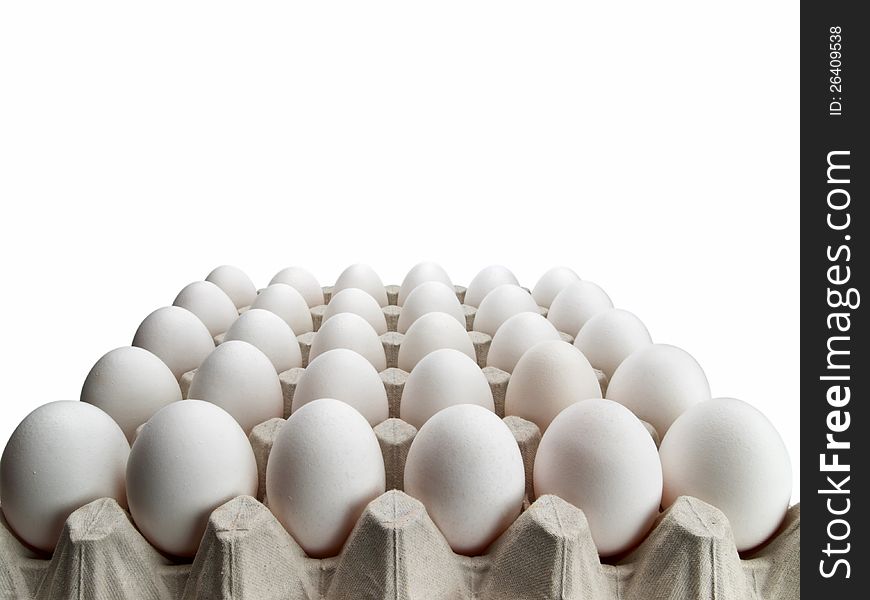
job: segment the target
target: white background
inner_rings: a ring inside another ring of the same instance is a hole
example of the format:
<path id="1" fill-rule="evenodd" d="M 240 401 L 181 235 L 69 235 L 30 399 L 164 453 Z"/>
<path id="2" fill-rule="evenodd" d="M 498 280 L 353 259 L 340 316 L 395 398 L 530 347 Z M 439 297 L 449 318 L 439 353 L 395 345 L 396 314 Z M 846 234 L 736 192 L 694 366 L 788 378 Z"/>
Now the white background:
<path id="1" fill-rule="evenodd" d="M 350 262 L 369 262 L 388 283 L 399 283 L 407 269 L 423 258 L 440 262 L 461 285 L 493 261 L 507 264 L 528 287 L 550 266 L 564 263 L 605 288 L 616 303 L 644 319 L 656 341 L 678 344 L 696 357 L 708 374 L 714 394 L 744 398 L 765 412 L 783 435 L 794 462 L 794 501 L 799 500 L 798 5 L 793 2 L 732 2 L 727 5 L 665 0 L 653 3 L 409 2 L 289 3 L 4 3 L 0 9 L 0 258 L 2 262 L 0 447 L 27 412 L 50 400 L 77 398 L 86 373 L 103 352 L 129 343 L 140 320 L 219 263 L 237 264 L 263 286 L 284 265 L 304 264 L 327 284 Z"/>

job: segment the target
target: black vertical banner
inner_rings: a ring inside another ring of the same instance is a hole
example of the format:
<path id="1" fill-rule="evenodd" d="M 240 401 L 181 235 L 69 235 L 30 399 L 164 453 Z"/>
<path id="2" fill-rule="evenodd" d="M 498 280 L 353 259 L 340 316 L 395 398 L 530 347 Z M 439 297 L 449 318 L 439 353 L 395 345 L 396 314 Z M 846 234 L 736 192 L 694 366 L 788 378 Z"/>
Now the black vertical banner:
<path id="1" fill-rule="evenodd" d="M 867 239 L 870 235 L 870 152 L 868 80 L 870 76 L 870 26 L 864 3 L 815 0 L 801 4 L 801 201 L 801 506 L 801 588 L 806 598 L 870 598 L 870 562 L 868 558 L 868 472 L 864 466 L 870 456 L 870 367 L 865 350 L 868 343 L 867 313 L 870 296 L 863 298 L 870 263 L 867 259 Z"/>

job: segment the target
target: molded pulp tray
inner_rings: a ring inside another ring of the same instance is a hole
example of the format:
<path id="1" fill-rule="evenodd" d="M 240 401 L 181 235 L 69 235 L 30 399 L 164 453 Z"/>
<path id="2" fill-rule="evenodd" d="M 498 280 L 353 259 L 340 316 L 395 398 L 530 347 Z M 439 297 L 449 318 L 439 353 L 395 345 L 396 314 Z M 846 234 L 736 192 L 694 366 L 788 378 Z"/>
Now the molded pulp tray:
<path id="1" fill-rule="evenodd" d="M 545 495 L 535 500 L 483 556 L 469 557 L 454 554 L 420 502 L 401 492 L 405 457 L 417 430 L 396 418 L 406 374 L 395 366 L 402 335 L 394 332 L 400 308 L 395 306 L 398 286 L 387 286 L 391 305 L 384 308 L 390 330 L 382 338 L 389 366 L 381 375 L 390 399 L 390 419 L 374 428 L 384 453 L 388 491 L 367 506 L 339 557 L 310 559 L 266 507 L 268 499 L 239 496 L 212 512 L 201 546 L 192 564 L 175 562 L 156 551 L 135 528 L 126 512 L 112 499 L 98 499 L 75 511 L 69 518 L 52 558 L 38 556 L 20 543 L 0 514 L 0 598 L 81 599 L 221 598 L 282 599 L 472 599 L 476 600 L 567 599 L 676 599 L 781 600 L 800 597 L 800 506 L 791 507 L 777 535 L 761 549 L 739 556 L 726 518 L 719 510 L 695 498 L 683 497 L 661 515 L 646 540 L 637 549 L 613 562 L 601 564 L 582 511 L 555 496 Z M 504 420 L 516 437 L 526 467 L 528 495 L 531 499 L 531 468 L 541 433 L 534 424 L 514 416 Z M 261 496 L 269 450 L 284 419 L 272 419 L 255 427 L 250 436 L 258 464 Z M 510 375 L 492 367 L 485 368 L 499 416 L 504 416 L 504 394 Z M 287 416 L 301 368 L 281 373 Z M 490 336 L 470 331 L 481 367 L 485 365 Z M 304 360 L 315 333 L 299 336 Z M 471 330 L 475 309 L 466 306 L 467 324 Z M 324 307 L 312 308 L 317 329 Z M 458 297 L 463 301 L 464 289 L 457 287 Z M 189 384 L 191 373 L 181 381 Z"/>

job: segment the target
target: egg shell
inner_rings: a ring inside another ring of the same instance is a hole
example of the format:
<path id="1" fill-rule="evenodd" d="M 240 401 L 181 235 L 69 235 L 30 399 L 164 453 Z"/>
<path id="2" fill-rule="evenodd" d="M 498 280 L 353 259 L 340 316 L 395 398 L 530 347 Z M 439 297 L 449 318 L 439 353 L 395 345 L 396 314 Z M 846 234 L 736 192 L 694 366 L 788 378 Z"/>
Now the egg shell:
<path id="1" fill-rule="evenodd" d="M 304 268 L 296 266 L 292 266 L 281 270 L 270 280 L 270 285 L 278 283 L 283 283 L 289 285 L 298 291 L 303 297 L 309 307 L 313 307 L 325 304 L 324 299 L 323 290 L 320 284 L 314 275 Z"/>
<path id="2" fill-rule="evenodd" d="M 359 288 L 347 288 L 333 294 L 322 318 L 324 323 L 337 314 L 348 312 L 356 314 L 364 318 L 374 329 L 379 336 L 387 332 L 387 326 L 386 319 L 382 310 L 375 299 L 369 294 Z"/>
<path id="3" fill-rule="evenodd" d="M 108 414 L 120 426 L 128 441 L 132 442 L 137 428 L 165 405 L 182 399 L 180 387 L 171 370 L 156 356 L 147 350 L 133 346 L 128 346 L 115 349 L 107 353 L 98 360 L 87 375 L 80 396 L 81 401 L 94 405 Z"/>
<path id="4" fill-rule="evenodd" d="M 251 309 L 246 311 L 232 324 L 224 337 L 223 343 L 234 340 L 247 342 L 253 345 L 267 356 L 272 363 L 277 373 L 302 366 L 302 356 L 298 341 L 293 331 L 287 323 L 273 312 L 262 309 Z"/>
<path id="5" fill-rule="evenodd" d="M 509 428 L 491 411 L 476 405 L 461 404 L 443 409 L 426 422 L 418 432 L 409 449 L 404 472 L 404 492 L 421 501 L 455 553 L 469 555 L 481 554 L 514 521 L 521 511 L 525 487 L 525 472 L 519 448 Z"/>
<path id="6" fill-rule="evenodd" d="M 269 456 L 266 473 L 267 498 L 270 509 L 309 556 L 319 558 L 337 555 L 367 504 L 385 492 L 385 469 L 380 447 L 372 428 L 362 415 L 347 404 L 334 399 L 320 399 L 303 406 L 293 413 L 278 433 Z"/>
<path id="7" fill-rule="evenodd" d="M 368 265 L 358 263 L 348 267 L 340 274 L 333 287 L 333 297 L 338 293 L 346 289 L 353 288 L 361 289 L 375 299 L 379 306 L 383 307 L 388 305 L 388 298 L 385 287 L 381 279 L 374 270 Z"/>
<path id="8" fill-rule="evenodd" d="M 411 371 L 423 357 L 436 350 L 444 348 L 451 348 L 461 352 L 476 361 L 476 355 L 474 345 L 463 324 L 458 323 L 455 318 L 448 314 L 440 312 L 430 312 L 419 317 L 409 326 L 399 347 L 397 364 L 399 368 L 407 372 Z"/>
<path id="9" fill-rule="evenodd" d="M 127 488 L 131 515 L 138 528 L 154 547 L 167 554 L 190 558 L 195 555 L 206 527 L 209 514 L 223 503 L 239 495 L 256 496 L 258 481 L 256 460 L 247 437 L 233 417 L 216 405 L 198 400 L 184 400 L 170 404 L 157 412 L 141 429 L 132 447 L 127 465 Z"/>
<path id="10" fill-rule="evenodd" d="M 553 419 L 564 409 L 578 401 L 601 398 L 601 388 L 594 370 L 583 354 L 569 343 L 560 340 L 540 342 L 524 353 L 516 365 L 509 381 L 505 396 L 505 414 L 518 416 L 535 423 L 541 431 L 545 432 Z"/>
<path id="11" fill-rule="evenodd" d="M 554 494 L 583 510 L 599 554 L 609 556 L 625 552 L 639 543 L 651 528 L 658 514 L 662 496 L 662 470 L 654 441 L 642 423 L 627 409 L 618 403 L 602 399 L 591 399 L 578 402 L 561 411 L 553 420 L 543 436 L 536 454 L 533 474 L 535 495 Z"/>
<path id="12" fill-rule="evenodd" d="M 389 418 L 389 406 L 386 390 L 378 372 L 366 358 L 351 350 L 338 348 L 319 355 L 309 363 L 296 386 L 292 402 L 292 413 L 303 406 L 320 398 L 333 398 L 346 403 L 356 409 L 373 427 Z"/>
<path id="13" fill-rule="evenodd" d="M 278 283 L 268 286 L 259 293 L 255 301 L 251 304 L 251 308 L 256 308 L 268 310 L 276 314 L 286 322 L 296 336 L 313 331 L 313 321 L 309 307 L 302 295 L 294 288 L 286 284 Z"/>
<path id="14" fill-rule="evenodd" d="M 256 425 L 271 418 L 283 417 L 283 394 L 278 376 L 269 358 L 250 343 L 234 340 L 221 344 L 209 355 L 195 373 L 188 392 L 188 398 L 207 401 L 221 407 L 236 419 L 246 434 Z"/>
<path id="15" fill-rule="evenodd" d="M 309 351 L 309 362 L 329 351 L 338 348 L 345 348 L 356 352 L 366 358 L 378 372 L 386 370 L 386 354 L 382 343 L 378 334 L 364 318 L 355 313 L 347 312 L 336 314 L 323 323 L 315 335 Z"/>
<path id="16" fill-rule="evenodd" d="M 212 337 L 224 333 L 238 316 L 237 308 L 227 294 L 215 284 L 207 281 L 197 281 L 189 284 L 182 289 L 174 300 L 173 305 L 188 309 L 198 317 L 207 327 Z"/>
<path id="17" fill-rule="evenodd" d="M 728 517 L 738 551 L 746 551 L 764 542 L 776 531 L 786 514 L 792 488 L 792 472 L 788 452 L 782 439 L 772 424 L 760 411 L 743 401 L 731 398 L 716 398 L 702 401 L 690 407 L 674 421 L 661 443 L 660 453 L 664 477 L 663 506 L 670 506 L 681 495 L 693 496 L 716 507 Z"/>
<path id="18" fill-rule="evenodd" d="M 130 448 L 122 430 L 109 415 L 93 405 L 76 401 L 57 401 L 40 406 L 29 414 L 13 432 L 0 459 L 0 501 L 5 519 L 18 536 L 29 545 L 44 552 L 53 552 L 67 518 L 74 510 L 92 501 L 104 497 L 113 498 L 126 507 L 125 481 L 124 474 Z"/>
<path id="19" fill-rule="evenodd" d="M 553 300 L 549 308 L 547 317 L 560 332 L 564 332 L 576 338 L 577 334 L 588 320 L 597 314 L 613 307 L 611 299 L 598 285 L 589 281 L 581 280 L 566 286 Z"/>
<path id="20" fill-rule="evenodd" d="M 494 412 L 495 408 L 491 389 L 485 376 L 474 360 L 462 352 L 452 349 L 439 349 L 430 353 L 420 360 L 408 376 L 403 389 L 400 404 L 400 418 L 418 429 L 433 415 L 447 407 L 459 404 L 473 404 Z"/>
<path id="21" fill-rule="evenodd" d="M 435 280 L 419 284 L 408 296 L 398 318 L 397 331 L 404 334 L 416 320 L 427 313 L 438 312 L 449 314 L 462 325 L 466 324 L 465 313 L 457 297 L 453 288 Z"/>
<path id="22" fill-rule="evenodd" d="M 256 297 L 257 293 L 256 287 L 248 275 L 243 271 L 237 267 L 230 265 L 222 265 L 212 270 L 208 275 L 205 280 L 214 284 L 221 288 L 233 302 L 236 308 L 239 309 L 250 305 Z"/>
<path id="23" fill-rule="evenodd" d="M 439 265 L 433 262 L 422 262 L 415 265 L 406 275 L 400 287 L 397 298 L 397 302 L 398 306 L 403 306 L 408 295 L 418 286 L 423 283 L 434 281 L 441 282 L 453 290 L 453 284 L 447 272 Z"/>
<path id="24" fill-rule="evenodd" d="M 517 285 L 505 284 L 495 288 L 482 300 L 475 315 L 473 325 L 474 330 L 493 336 L 502 323 L 512 316 L 521 312 L 535 312 L 539 309 L 531 296 L 527 291 Z"/>
<path id="25" fill-rule="evenodd" d="M 594 368 L 601 370 L 610 379 L 621 362 L 634 352 L 652 343 L 651 336 L 642 321 L 629 311 L 614 308 L 599 313 L 588 320 L 575 338 L 574 345 L 583 352 Z"/>
<path id="26" fill-rule="evenodd" d="M 675 419 L 691 406 L 711 397 L 710 387 L 704 371 L 693 357 L 680 348 L 665 344 L 650 344 L 632 353 L 619 366 L 608 383 L 606 397 L 625 405 L 639 418 L 651 424 L 656 430 L 660 437 L 664 436 Z"/>
<path id="27" fill-rule="evenodd" d="M 559 333 L 553 325 L 538 312 L 521 312 L 507 319 L 497 331 L 492 340 L 487 356 L 487 366 L 493 366 L 511 374 L 522 354 L 539 342 L 550 340 L 561 340 Z"/>
<path id="28" fill-rule="evenodd" d="M 555 296 L 570 284 L 580 281 L 580 277 L 570 268 L 562 266 L 558 266 L 550 269 L 542 275 L 532 290 L 532 296 L 538 305 L 549 308 Z"/>
<path id="29" fill-rule="evenodd" d="M 476 307 L 479 307 L 484 298 L 492 291 L 496 288 L 502 285 L 509 284 L 519 286 L 519 282 L 515 276 L 508 268 L 501 265 L 490 265 L 478 272 L 467 287 L 464 300 L 465 304 Z"/>
<path id="30" fill-rule="evenodd" d="M 170 369 L 178 381 L 184 373 L 197 368 L 206 357 L 213 351 L 215 346 L 213 336 L 199 318 L 187 309 L 175 306 L 156 309 L 142 321 L 133 338 L 132 345 L 148 350 L 160 358 Z"/>

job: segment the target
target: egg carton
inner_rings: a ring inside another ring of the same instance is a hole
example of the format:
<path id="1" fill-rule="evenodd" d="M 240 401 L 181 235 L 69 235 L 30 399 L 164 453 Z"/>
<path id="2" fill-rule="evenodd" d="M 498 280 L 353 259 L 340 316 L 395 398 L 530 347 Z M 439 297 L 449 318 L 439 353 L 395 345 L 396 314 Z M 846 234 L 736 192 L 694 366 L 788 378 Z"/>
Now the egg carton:
<path id="1" fill-rule="evenodd" d="M 0 597 L 50 599 L 119 598 L 197 598 L 374 599 L 451 598 L 475 600 L 527 599 L 735 599 L 780 600 L 799 598 L 800 506 L 792 507 L 775 538 L 755 553 L 738 555 L 727 520 L 719 510 L 695 498 L 683 497 L 660 516 L 652 532 L 638 548 L 614 561 L 600 562 L 583 511 L 549 494 L 532 501 L 529 484 L 523 513 L 482 556 L 469 557 L 453 553 L 421 503 L 401 492 L 405 457 L 416 433 L 415 427 L 393 417 L 373 428 L 383 451 L 389 491 L 372 501 L 363 512 L 339 557 L 310 559 L 268 509 L 268 498 L 239 496 L 218 507 L 211 515 L 199 550 L 192 563 L 176 563 L 156 551 L 133 525 L 127 512 L 111 499 L 99 499 L 71 513 L 52 558 L 36 556 L 16 539 L 3 519 L 0 526 Z M 261 493 L 271 446 L 285 420 L 274 418 L 255 427 L 249 436 L 257 460 Z M 541 433 L 534 424 L 514 416 L 503 419 L 520 446 L 528 482 Z"/>
<path id="2" fill-rule="evenodd" d="M 56 549 L 50 558 L 34 553 L 14 536 L 0 511 L 0 598 L 76 599 L 93 598 L 148 598 L 431 599 L 449 598 L 483 600 L 520 599 L 739 599 L 772 600 L 799 598 L 800 506 L 791 507 L 777 535 L 761 549 L 739 555 L 726 518 L 719 510 L 695 498 L 682 497 L 661 515 L 645 541 L 631 553 L 601 563 L 582 511 L 556 496 L 533 497 L 531 470 L 541 434 L 536 425 L 515 416 L 504 417 L 504 393 L 511 374 L 485 365 L 491 337 L 470 330 L 479 363 L 492 388 L 496 410 L 516 438 L 525 466 L 527 489 L 522 514 L 482 556 L 470 557 L 454 554 L 420 502 L 402 493 L 404 463 L 417 429 L 397 418 L 406 373 L 395 366 L 403 335 L 394 331 L 401 309 L 395 305 L 399 286 L 386 287 L 391 305 L 384 308 L 390 331 L 381 337 L 389 363 L 380 376 L 388 392 L 391 418 L 373 428 L 384 455 L 387 492 L 368 504 L 339 556 L 325 559 L 310 559 L 272 514 L 264 496 L 266 467 L 272 444 L 285 420 L 276 417 L 255 427 L 249 436 L 258 466 L 260 497 L 241 496 L 230 500 L 212 512 L 199 550 L 192 563 L 177 562 L 155 550 L 136 529 L 127 512 L 111 499 L 98 499 L 70 514 Z M 280 373 L 287 415 L 303 368 Z M 316 332 L 299 337 L 304 356 Z M 464 305 L 469 331 L 473 324 L 475 308 Z M 319 325 L 325 307 L 312 308 L 316 329 Z M 462 302 L 465 289 L 457 287 L 457 295 Z M 599 373 L 603 391 L 607 380 Z M 647 427 L 658 444 L 655 429 Z M 324 288 L 327 303 L 331 289 Z"/>
<path id="3" fill-rule="evenodd" d="M 4 519 L 0 525 L 0 597 L 48 599 L 121 598 L 381 599 L 450 598 L 474 600 L 555 599 L 701 599 L 782 600 L 799 598 L 800 506 L 791 507 L 777 535 L 759 551 L 739 556 L 726 518 L 719 510 L 695 498 L 682 497 L 660 516 L 646 540 L 633 551 L 613 561 L 600 561 L 583 511 L 555 496 L 545 495 L 529 503 L 530 486 L 522 515 L 479 557 L 454 554 L 420 502 L 401 492 L 404 461 L 417 430 L 403 421 L 391 418 L 374 428 L 383 452 L 389 491 L 372 501 L 364 510 L 339 557 L 310 559 L 269 510 L 267 497 L 238 496 L 216 509 L 210 516 L 201 546 L 192 563 L 177 563 L 157 552 L 134 526 L 127 512 L 111 499 L 98 499 L 72 513 L 50 560 L 32 553 L 14 537 Z M 274 418 L 255 427 L 250 436 L 258 466 L 262 491 L 269 451 L 285 419 Z M 537 426 L 516 416 L 504 419 L 520 446 L 528 481 L 540 435 Z"/>

